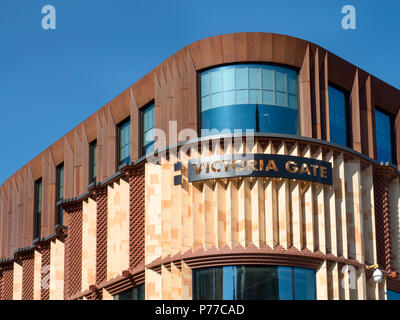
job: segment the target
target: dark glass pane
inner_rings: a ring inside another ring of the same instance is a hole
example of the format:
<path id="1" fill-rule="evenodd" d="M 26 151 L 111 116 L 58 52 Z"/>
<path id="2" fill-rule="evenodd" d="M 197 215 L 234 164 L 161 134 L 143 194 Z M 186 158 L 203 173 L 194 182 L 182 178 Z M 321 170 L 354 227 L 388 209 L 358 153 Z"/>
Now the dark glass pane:
<path id="1" fill-rule="evenodd" d="M 254 266 L 237 266 L 237 278 L 236 283 L 237 287 L 236 298 L 238 300 L 278 300 L 278 280 L 277 269 L 276 267 Z"/>
<path id="2" fill-rule="evenodd" d="M 217 268 L 209 268 L 194 270 L 192 274 L 193 278 L 193 300 L 220 300 L 223 298 L 222 291 L 223 286 L 222 267 Z"/>
<path id="3" fill-rule="evenodd" d="M 62 224 L 63 222 L 63 211 L 57 204 L 60 201 L 64 199 L 64 165 L 62 164 L 58 166 L 57 165 L 56 171 L 56 224 Z"/>
<path id="4" fill-rule="evenodd" d="M 201 116 L 202 125 L 202 129 L 207 129 L 209 130 L 216 129 L 220 131 L 224 129 L 229 129 L 233 133 L 235 129 L 241 129 L 244 133 L 247 129 L 256 130 L 256 105 L 232 105 L 230 106 L 226 106 L 210 109 L 206 111 L 202 112 L 202 118 Z"/>
<path id="5" fill-rule="evenodd" d="M 145 285 L 143 285 L 133 288 L 121 293 L 114 296 L 114 300 L 145 300 Z"/>
<path id="6" fill-rule="evenodd" d="M 56 224 L 58 224 L 62 225 L 63 223 L 63 210 L 58 206 L 57 205 L 56 211 L 57 217 Z"/>
<path id="7" fill-rule="evenodd" d="M 34 223 L 34 231 L 33 236 L 34 239 L 39 238 L 41 234 L 41 222 L 42 202 L 42 181 L 40 178 L 39 180 L 35 182 L 35 202 Z"/>
<path id="8" fill-rule="evenodd" d="M 400 300 L 400 293 L 392 290 L 387 290 L 387 300 Z"/>
<path id="9" fill-rule="evenodd" d="M 292 267 L 279 267 L 278 266 L 277 271 L 279 282 L 279 300 L 293 300 L 293 286 Z"/>
<path id="10" fill-rule="evenodd" d="M 155 115 L 154 117 L 155 108 L 154 104 L 150 105 L 150 106 L 143 110 L 142 115 L 142 155 L 144 155 L 148 152 L 150 152 L 154 151 L 154 139 Z"/>
<path id="11" fill-rule="evenodd" d="M 299 268 L 294 268 L 294 284 L 295 300 L 316 300 L 316 287 L 315 270 L 311 269 Z"/>
<path id="12" fill-rule="evenodd" d="M 120 165 L 126 162 L 130 162 L 130 121 L 126 121 L 118 127 L 118 153 L 119 165 Z"/>
<path id="13" fill-rule="evenodd" d="M 64 199 L 64 165 L 62 164 L 58 166 L 57 165 L 56 171 L 56 224 L 62 224 L 63 222 L 63 211 L 57 204 L 60 201 Z"/>
<path id="14" fill-rule="evenodd" d="M 309 300 L 316 299 L 315 276 L 315 270 L 289 267 L 263 266 L 224 266 L 226 267 L 207 268 L 194 270 L 192 274 L 193 278 L 193 299 L 196 300 L 268 300 L 290 300 L 294 299 Z"/>
<path id="15" fill-rule="evenodd" d="M 64 197 L 64 164 L 57 166 L 56 170 L 57 172 L 57 176 L 56 199 L 57 203 L 58 201 L 63 199 Z"/>
<path id="16" fill-rule="evenodd" d="M 348 146 L 347 139 L 347 109 L 346 94 L 342 91 L 335 88 L 330 85 L 328 89 L 329 99 L 329 114 L 330 136 L 330 141 L 344 146 Z"/>
<path id="17" fill-rule="evenodd" d="M 270 105 L 258 105 L 259 115 L 259 132 L 279 133 L 286 134 L 291 134 L 296 135 L 298 131 L 298 111 L 290 108 L 276 106 Z"/>
<path id="18" fill-rule="evenodd" d="M 242 266 L 228 266 L 224 267 L 200 269 L 193 272 L 193 300 L 221 300 L 241 300 L 278 299 L 278 284 L 277 267 Z"/>
<path id="19" fill-rule="evenodd" d="M 375 110 L 376 137 L 377 155 L 377 160 L 384 162 L 393 162 L 392 145 L 392 123 L 390 115 L 384 113 L 376 109 Z"/>
<path id="20" fill-rule="evenodd" d="M 89 173 L 89 183 L 96 182 L 97 170 L 97 143 L 98 142 L 94 141 L 90 144 L 90 154 Z"/>

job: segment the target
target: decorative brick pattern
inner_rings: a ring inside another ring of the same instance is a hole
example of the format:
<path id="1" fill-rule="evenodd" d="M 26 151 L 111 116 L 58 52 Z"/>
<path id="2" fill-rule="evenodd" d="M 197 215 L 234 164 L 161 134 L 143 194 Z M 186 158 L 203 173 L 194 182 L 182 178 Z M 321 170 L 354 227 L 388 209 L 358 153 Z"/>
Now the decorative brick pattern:
<path id="1" fill-rule="evenodd" d="M 43 243 L 41 249 L 42 258 L 41 279 L 41 300 L 49 300 L 50 294 L 50 289 L 49 291 L 50 285 L 50 244 L 48 241 L 47 243 Z"/>
<path id="2" fill-rule="evenodd" d="M 34 255 L 33 251 L 23 257 L 22 265 L 23 269 L 22 280 L 22 299 L 25 300 L 33 300 L 34 294 Z"/>
<path id="3" fill-rule="evenodd" d="M 389 182 L 387 177 L 378 171 L 374 172 L 374 183 L 375 205 L 375 210 L 376 236 L 376 240 L 378 264 L 386 271 L 392 271 L 392 257 L 391 238 L 390 219 L 389 196 Z"/>
<path id="4" fill-rule="evenodd" d="M 130 207 L 129 224 L 130 231 L 129 238 L 130 255 L 129 264 L 130 268 L 134 268 L 139 264 L 144 262 L 145 256 L 145 247 L 144 243 L 145 235 L 145 174 L 144 165 L 129 174 L 129 184 L 130 188 L 129 207 Z"/>
<path id="5" fill-rule="evenodd" d="M 13 298 L 13 264 L 11 263 L 4 266 L 3 267 L 3 279 L 2 292 L 3 290 L 2 299 L 5 300 L 12 300 Z"/>
<path id="6" fill-rule="evenodd" d="M 71 296 L 81 291 L 82 265 L 82 206 L 75 208 L 70 213 L 70 224 L 68 229 L 68 233 L 67 242 L 69 242 L 69 268 L 67 273 L 69 273 L 68 280 L 68 295 Z"/>
<path id="7" fill-rule="evenodd" d="M 96 231 L 96 284 L 100 284 L 102 282 L 106 280 L 107 274 L 107 187 L 99 188 L 95 191 L 96 193 L 97 210 Z"/>
<path id="8" fill-rule="evenodd" d="M 69 271 L 71 263 L 70 265 L 71 258 L 70 260 L 71 252 L 71 247 L 69 239 L 69 233 L 68 231 L 67 236 L 67 237 L 65 241 L 64 262 L 64 299 L 67 300 L 68 298 L 68 294 L 69 294 L 68 290 L 70 275 Z M 64 225 L 68 227 L 70 224 L 70 215 L 68 214 L 64 214 L 63 221 Z"/>
<path id="9" fill-rule="evenodd" d="M 3 275 L 2 269 L 0 267 L 0 301 L 3 300 Z"/>

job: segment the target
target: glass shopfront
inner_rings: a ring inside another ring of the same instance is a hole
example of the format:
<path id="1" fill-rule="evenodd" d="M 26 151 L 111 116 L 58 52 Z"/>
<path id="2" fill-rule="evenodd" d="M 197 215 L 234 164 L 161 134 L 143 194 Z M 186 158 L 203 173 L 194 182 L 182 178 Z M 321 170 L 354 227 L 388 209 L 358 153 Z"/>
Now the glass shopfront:
<path id="1" fill-rule="evenodd" d="M 193 299 L 196 300 L 316 300 L 316 295 L 315 269 L 311 269 L 281 266 L 251 266 L 243 265 L 241 266 L 228 266 L 193 270 Z"/>

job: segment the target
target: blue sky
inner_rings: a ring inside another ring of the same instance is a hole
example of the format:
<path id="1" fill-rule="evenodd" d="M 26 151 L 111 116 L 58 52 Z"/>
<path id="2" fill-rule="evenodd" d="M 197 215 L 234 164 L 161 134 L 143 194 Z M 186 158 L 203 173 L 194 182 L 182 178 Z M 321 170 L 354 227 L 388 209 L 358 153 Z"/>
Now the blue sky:
<path id="1" fill-rule="evenodd" d="M 0 172 L 0 185 L 11 175 L 38 154 L 178 50 L 199 39 L 224 33 L 254 31 L 288 34 L 316 43 L 394 86 L 400 89 L 400 72 L 399 53 L 400 5 L 398 1 L 332 0 L 328 1 L 314 0 L 245 0 L 166 0 L 162 1 L 108 0 L 87 1 L 69 0 L 0 0 L 0 137 L 1 141 Z M 341 8 L 348 3 L 355 6 L 357 14 L 357 30 L 344 30 L 341 26 Z M 49 4 L 56 8 L 57 30 L 44 31 L 41 26 L 42 7 Z"/>

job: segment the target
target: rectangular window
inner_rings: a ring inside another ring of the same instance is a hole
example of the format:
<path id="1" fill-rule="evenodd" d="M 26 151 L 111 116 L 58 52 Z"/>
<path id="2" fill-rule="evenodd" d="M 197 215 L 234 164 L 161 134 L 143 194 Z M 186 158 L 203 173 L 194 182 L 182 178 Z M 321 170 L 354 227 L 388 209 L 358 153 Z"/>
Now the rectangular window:
<path id="1" fill-rule="evenodd" d="M 118 136 L 118 164 L 119 166 L 123 164 L 123 163 L 130 162 L 130 122 L 129 118 L 119 124 L 117 128 Z"/>
<path id="2" fill-rule="evenodd" d="M 89 159 L 89 185 L 90 183 L 94 183 L 96 182 L 97 174 L 97 140 L 95 140 L 89 144 L 89 154 L 90 152 Z"/>
<path id="3" fill-rule="evenodd" d="M 151 104 L 142 111 L 142 155 L 144 155 L 149 152 L 153 152 L 154 150 L 154 138 L 155 140 L 154 131 L 155 123 L 154 110 L 155 112 L 154 104 Z"/>
<path id="4" fill-rule="evenodd" d="M 380 162 L 387 162 L 391 163 L 394 162 L 394 155 L 392 151 L 393 145 L 393 120 L 392 116 L 382 111 L 375 109 L 375 122 L 376 138 L 377 160 Z"/>
<path id="5" fill-rule="evenodd" d="M 35 183 L 35 196 L 34 217 L 34 223 L 33 238 L 35 239 L 40 238 L 41 234 L 41 223 L 42 203 L 42 180 L 40 177 Z"/>
<path id="6" fill-rule="evenodd" d="M 58 202 L 64 199 L 64 164 L 62 163 L 56 167 L 56 224 L 58 224 L 62 225 L 63 223 L 63 210 L 58 206 L 57 205 Z"/>
<path id="7" fill-rule="evenodd" d="M 348 131 L 348 94 L 344 91 L 330 85 L 328 89 L 329 101 L 329 114 L 330 136 L 330 141 L 337 144 L 345 146 L 349 146 Z"/>

